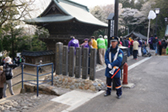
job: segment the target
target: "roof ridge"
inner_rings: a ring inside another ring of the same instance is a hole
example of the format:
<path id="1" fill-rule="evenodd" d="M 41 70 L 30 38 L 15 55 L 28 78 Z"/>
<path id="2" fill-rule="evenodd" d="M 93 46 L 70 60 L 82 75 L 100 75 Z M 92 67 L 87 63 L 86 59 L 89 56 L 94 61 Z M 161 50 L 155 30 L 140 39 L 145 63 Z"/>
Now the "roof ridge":
<path id="1" fill-rule="evenodd" d="M 34 52 L 32 53 L 37 52 L 54 52 L 52 50 L 48 50 L 40 51 L 34 51 L 24 50 L 21 52 Z"/>
<path id="2" fill-rule="evenodd" d="M 89 10 L 87 6 L 73 1 L 71 0 L 57 0 L 63 2 L 68 2 L 74 4 L 78 6 L 82 6 L 83 7 L 89 12 Z"/>
<path id="3" fill-rule="evenodd" d="M 37 18 L 40 17 L 46 12 L 50 5 L 52 5 L 52 2 L 56 3 L 54 4 L 58 6 L 58 9 L 62 10 L 65 15 L 69 15 L 70 14 L 66 12 L 68 11 L 66 11 L 59 5 L 59 1 L 61 0 L 51 0 L 49 4 L 46 8 Z"/>

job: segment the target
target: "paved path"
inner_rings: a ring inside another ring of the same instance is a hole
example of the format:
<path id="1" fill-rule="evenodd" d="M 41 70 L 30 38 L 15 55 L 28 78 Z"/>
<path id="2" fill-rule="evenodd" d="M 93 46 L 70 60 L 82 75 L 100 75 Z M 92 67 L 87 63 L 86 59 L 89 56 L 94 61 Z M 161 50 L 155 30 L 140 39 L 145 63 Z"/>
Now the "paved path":
<path id="1" fill-rule="evenodd" d="M 161 56 L 156 56 L 154 57 L 134 68 L 129 71 L 129 82 L 133 82 L 136 86 L 134 88 L 130 89 L 123 89 L 123 95 L 121 99 L 117 99 L 116 97 L 116 93 L 117 92 L 113 91 L 111 96 L 104 98 L 103 93 L 96 97 L 91 100 L 80 107 L 73 111 L 71 112 L 168 112 L 168 105 L 167 107 L 168 101 L 168 88 L 167 90 L 168 85 L 167 80 L 168 82 L 168 57 L 164 56 L 160 57 Z"/>
<path id="2" fill-rule="evenodd" d="M 103 97 L 104 91 L 103 91 L 96 93 L 90 92 L 88 91 L 74 90 L 63 95 L 59 97 L 56 97 L 50 96 L 54 99 L 50 100 L 47 100 L 40 104 L 39 102 L 39 104 L 32 108 L 25 108 L 19 107 L 18 110 L 30 111 L 41 112 L 47 112 L 45 111 L 54 112 L 70 112 L 74 110 L 74 112 L 95 112 L 105 112 L 112 108 L 106 108 L 111 105 L 113 103 L 117 105 L 118 101 L 121 101 L 126 102 L 125 96 L 130 96 L 130 94 L 132 90 L 125 89 L 123 90 L 124 94 L 123 97 L 121 100 L 117 100 L 115 97 L 115 92 L 113 92 L 113 97 L 105 98 Z M 134 66 L 136 62 L 140 62 L 146 58 L 143 57 L 139 57 L 137 61 L 130 58 L 128 60 L 128 65 L 130 66 Z M 96 74 L 96 78 L 100 79 L 105 81 L 104 70 L 105 69 L 98 71 Z M 130 83 L 131 82 L 137 83 L 135 81 L 137 80 L 133 79 L 131 73 L 129 76 L 131 76 L 129 79 Z M 13 108 L 9 110 L 14 110 L 14 108 Z M 95 109 L 91 108 L 94 107 L 95 107 Z M 18 103 L 19 105 L 21 104 L 19 103 Z M 48 95 L 43 95 L 46 96 Z M 133 68 L 132 70 L 134 70 Z M 43 97 L 42 99 L 44 99 Z M 109 112 L 111 112 L 110 110 Z M 18 100 L 19 102 L 19 99 Z M 110 102 L 110 105 L 109 104 Z M 84 106 L 81 106 L 82 105 Z M 106 109 L 103 109 L 104 108 Z"/>

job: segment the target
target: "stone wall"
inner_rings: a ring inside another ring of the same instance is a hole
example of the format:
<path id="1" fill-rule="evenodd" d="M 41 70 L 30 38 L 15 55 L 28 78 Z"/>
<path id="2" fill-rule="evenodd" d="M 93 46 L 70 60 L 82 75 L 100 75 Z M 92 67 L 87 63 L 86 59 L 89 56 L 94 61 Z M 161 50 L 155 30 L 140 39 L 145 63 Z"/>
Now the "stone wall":
<path id="1" fill-rule="evenodd" d="M 59 75 L 55 75 L 53 80 L 53 84 L 55 85 L 51 86 L 51 82 L 44 84 L 40 85 L 39 86 L 39 93 L 44 94 L 56 95 L 59 96 L 71 90 L 79 89 L 82 90 L 91 91 L 96 92 L 102 89 L 105 89 L 106 86 L 105 86 L 104 82 L 100 81 L 102 80 L 96 79 L 95 80 L 95 81 L 90 80 L 86 79 L 76 78 L 67 76 Z M 35 92 L 37 91 L 37 87 L 35 85 L 28 83 L 24 83 L 25 92 Z M 44 80 L 51 80 L 51 75 L 47 76 L 46 76 Z M 43 82 L 45 83 L 45 81 Z"/>

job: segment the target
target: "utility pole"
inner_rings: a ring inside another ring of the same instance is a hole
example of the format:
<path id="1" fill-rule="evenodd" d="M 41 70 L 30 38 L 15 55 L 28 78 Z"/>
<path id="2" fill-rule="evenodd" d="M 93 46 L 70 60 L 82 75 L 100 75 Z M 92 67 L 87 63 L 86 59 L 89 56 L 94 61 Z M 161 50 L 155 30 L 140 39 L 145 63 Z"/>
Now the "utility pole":
<path id="1" fill-rule="evenodd" d="M 115 0 L 115 10 L 114 23 L 114 36 L 118 36 L 118 8 L 119 2 L 118 1 L 120 0 Z"/>
<path id="2" fill-rule="evenodd" d="M 14 41 L 13 28 L 13 24 L 11 27 L 11 32 L 12 44 L 12 57 L 14 60 L 15 55 L 14 54 Z"/>
<path id="3" fill-rule="evenodd" d="M 115 9 L 114 14 L 115 12 L 114 19 L 114 36 L 117 36 L 118 38 L 118 4 L 119 4 L 118 0 L 115 0 Z M 115 86 L 116 86 L 113 80 L 113 88 L 112 86 L 113 90 L 115 90 Z"/>

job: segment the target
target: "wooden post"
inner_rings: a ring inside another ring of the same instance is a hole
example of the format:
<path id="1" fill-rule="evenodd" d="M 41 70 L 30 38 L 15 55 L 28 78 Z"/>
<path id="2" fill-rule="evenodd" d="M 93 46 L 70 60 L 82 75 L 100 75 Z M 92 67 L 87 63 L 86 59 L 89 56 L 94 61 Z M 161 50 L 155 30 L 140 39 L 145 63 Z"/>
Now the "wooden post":
<path id="1" fill-rule="evenodd" d="M 63 48 L 63 44 L 61 42 L 57 42 L 59 43 L 56 43 L 56 73 L 57 75 L 61 75 L 62 73 L 62 56 Z"/>
<path id="2" fill-rule="evenodd" d="M 90 63 L 90 80 L 95 80 L 96 66 L 96 62 L 97 58 L 96 60 L 97 54 L 97 50 L 95 49 L 91 49 Z"/>
<path id="3" fill-rule="evenodd" d="M 81 74 L 81 48 L 79 47 L 77 48 L 76 49 L 76 60 L 75 73 L 75 78 L 80 78 Z"/>
<path id="4" fill-rule="evenodd" d="M 67 76 L 68 74 L 68 46 L 64 46 L 63 49 L 63 61 L 62 68 L 63 66 L 62 71 L 64 76 Z"/>
<path id="5" fill-rule="evenodd" d="M 89 54 L 88 56 L 89 50 L 88 48 L 84 48 L 83 51 L 82 64 L 82 79 L 87 79 L 88 75 L 88 60 Z"/>
<path id="6" fill-rule="evenodd" d="M 72 77 L 74 76 L 74 61 L 75 57 L 74 59 L 75 55 L 75 48 L 74 47 L 70 47 L 69 50 L 69 68 L 68 66 L 69 70 L 69 76 Z"/>

